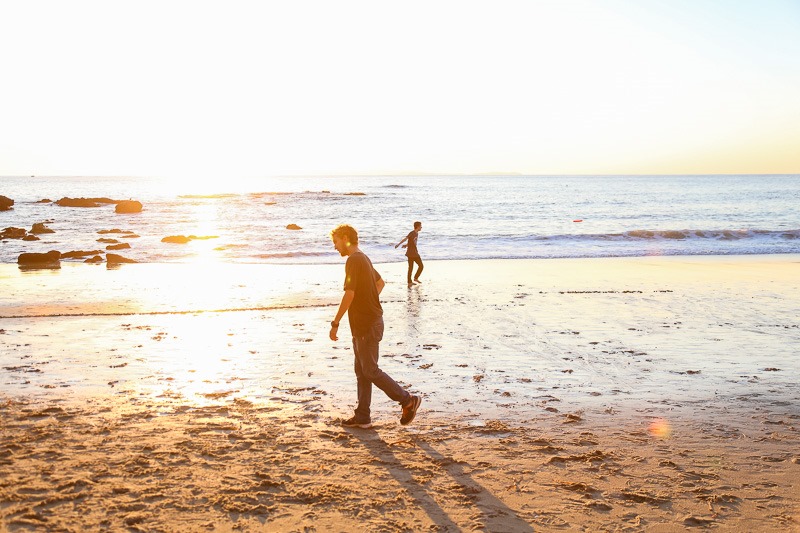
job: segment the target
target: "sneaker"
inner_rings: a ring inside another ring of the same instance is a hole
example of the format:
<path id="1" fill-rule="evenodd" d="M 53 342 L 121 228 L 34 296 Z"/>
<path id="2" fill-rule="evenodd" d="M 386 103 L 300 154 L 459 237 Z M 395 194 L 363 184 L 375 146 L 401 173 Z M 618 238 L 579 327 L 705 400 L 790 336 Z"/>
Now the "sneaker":
<path id="1" fill-rule="evenodd" d="M 410 401 L 402 408 L 402 415 L 400 421 L 401 425 L 406 425 L 412 422 L 415 417 L 417 411 L 421 404 L 421 397 L 412 394 Z"/>
<path id="2" fill-rule="evenodd" d="M 371 421 L 358 421 L 355 416 L 348 419 L 342 421 L 342 426 L 347 427 L 359 428 L 364 429 L 368 429 L 372 427 Z"/>

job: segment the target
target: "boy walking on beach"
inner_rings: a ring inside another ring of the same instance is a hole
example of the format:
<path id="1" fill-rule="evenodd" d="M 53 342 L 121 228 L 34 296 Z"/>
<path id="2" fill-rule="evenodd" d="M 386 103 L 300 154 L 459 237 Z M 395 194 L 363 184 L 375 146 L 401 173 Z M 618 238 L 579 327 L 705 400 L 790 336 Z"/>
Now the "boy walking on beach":
<path id="1" fill-rule="evenodd" d="M 334 320 L 331 322 L 330 339 L 336 341 L 340 321 L 347 312 L 352 335 L 355 360 L 354 365 L 357 382 L 357 396 L 358 404 L 353 417 L 342 422 L 343 427 L 367 428 L 372 427 L 370 409 L 373 383 L 393 400 L 401 404 L 402 412 L 400 422 L 403 426 L 412 422 L 421 403 L 421 397 L 409 393 L 378 367 L 379 345 L 384 333 L 383 311 L 379 299 L 379 295 L 385 284 L 379 273 L 375 270 L 370 260 L 358 247 L 358 236 L 354 227 L 347 225 L 340 225 L 330 232 L 334 246 L 341 256 L 347 257 L 345 271 L 344 294 Z"/>
<path id="2" fill-rule="evenodd" d="M 419 233 L 422 228 L 422 223 L 418 221 L 413 222 L 414 229 L 395 246 L 395 249 L 406 241 L 408 241 L 408 243 L 402 247 L 407 248 L 406 254 L 408 261 L 408 270 L 407 277 L 408 287 L 412 286 L 412 274 L 414 263 L 418 266 L 416 274 L 414 277 L 413 282 L 420 283 L 419 278 L 423 270 L 424 266 L 417 248 L 417 241 Z"/>

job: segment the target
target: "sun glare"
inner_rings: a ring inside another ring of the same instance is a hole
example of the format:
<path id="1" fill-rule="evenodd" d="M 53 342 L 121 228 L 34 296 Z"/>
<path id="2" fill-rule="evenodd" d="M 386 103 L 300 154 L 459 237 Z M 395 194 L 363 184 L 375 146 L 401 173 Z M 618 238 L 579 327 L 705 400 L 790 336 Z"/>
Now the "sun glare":
<path id="1" fill-rule="evenodd" d="M 211 263 L 219 261 L 219 253 L 215 250 L 219 245 L 220 223 L 220 204 L 212 200 L 199 200 L 191 209 L 191 216 L 193 220 L 194 231 L 189 236 L 194 238 L 188 243 L 194 255 L 191 261 L 196 265 L 203 263 Z"/>
<path id="2" fill-rule="evenodd" d="M 239 352 L 230 348 L 232 333 L 239 325 L 235 322 L 236 318 L 207 314 L 193 317 L 188 321 L 185 316 L 177 315 L 166 321 L 165 331 L 169 331 L 169 337 L 163 338 L 164 348 L 169 356 L 160 357 L 152 363 L 162 393 L 177 397 L 181 397 L 190 404 L 206 404 L 227 396 L 236 392 L 237 371 L 248 366 L 248 362 L 243 360 Z M 172 341 L 180 343 L 181 349 L 174 354 L 169 348 Z"/>

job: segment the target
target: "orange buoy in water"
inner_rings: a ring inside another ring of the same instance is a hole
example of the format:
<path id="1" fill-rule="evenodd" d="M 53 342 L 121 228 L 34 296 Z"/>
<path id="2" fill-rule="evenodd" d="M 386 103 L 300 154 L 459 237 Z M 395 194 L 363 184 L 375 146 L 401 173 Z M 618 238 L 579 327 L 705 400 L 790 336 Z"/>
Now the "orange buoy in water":
<path id="1" fill-rule="evenodd" d="M 577 223 L 579 222 L 583 222 L 583 220 L 581 219 L 576 219 L 572 221 Z"/>

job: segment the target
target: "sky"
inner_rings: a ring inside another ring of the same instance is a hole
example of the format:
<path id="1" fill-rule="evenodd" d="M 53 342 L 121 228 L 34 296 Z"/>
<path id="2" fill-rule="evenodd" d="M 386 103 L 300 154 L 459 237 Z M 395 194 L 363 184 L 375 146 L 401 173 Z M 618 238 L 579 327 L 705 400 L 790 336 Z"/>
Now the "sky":
<path id="1" fill-rule="evenodd" d="M 348 1 L 170 1 L 0 0 L 0 175 L 103 175 L 156 176 L 178 180 L 294 175 L 363 174 L 751 174 L 800 173 L 800 2 L 796 0 L 706 0 Z"/>

